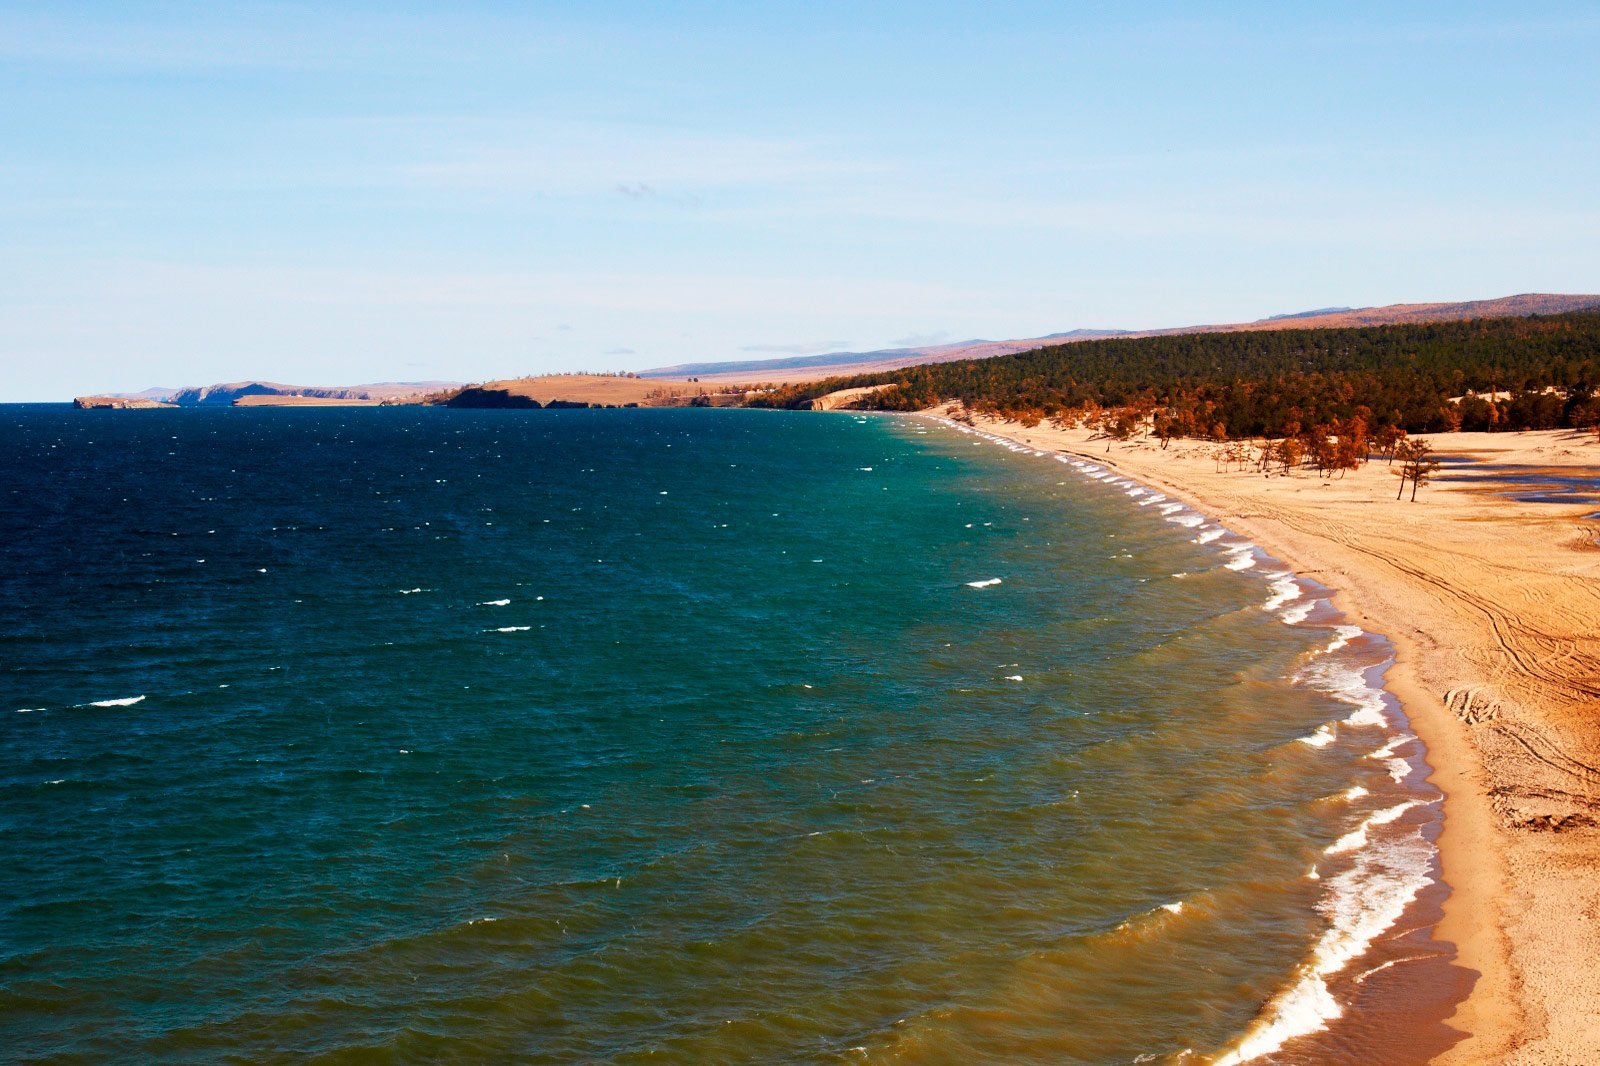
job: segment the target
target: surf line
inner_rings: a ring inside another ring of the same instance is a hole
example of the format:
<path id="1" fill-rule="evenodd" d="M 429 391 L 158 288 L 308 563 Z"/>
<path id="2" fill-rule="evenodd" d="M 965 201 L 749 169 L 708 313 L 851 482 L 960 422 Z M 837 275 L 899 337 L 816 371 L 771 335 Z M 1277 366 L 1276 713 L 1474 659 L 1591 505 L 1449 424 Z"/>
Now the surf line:
<path id="1" fill-rule="evenodd" d="M 1378 838 L 1368 830 L 1390 825 L 1416 807 L 1438 810 L 1443 795 L 1435 792 L 1425 798 L 1412 798 L 1365 816 L 1358 826 L 1322 851 L 1324 858 L 1348 864 L 1329 881 L 1315 908 L 1327 918 L 1327 927 L 1243 1032 L 1207 1060 L 1215 1066 L 1237 1066 L 1275 1053 L 1291 1040 L 1327 1030 L 1346 1011 L 1329 984 L 1368 954 L 1383 934 L 1396 927 L 1420 895 L 1437 881 L 1438 856 L 1436 842 L 1411 825 L 1399 839 Z M 1270 594 L 1261 609 L 1274 612 L 1283 624 L 1299 626 L 1319 602 L 1333 610 L 1330 598 L 1308 596 L 1309 584 L 1257 545 L 1231 531 L 1192 504 L 1171 499 L 1164 489 L 1137 480 L 1102 458 L 1067 449 L 1045 450 L 1003 434 L 989 432 L 936 415 L 925 415 L 938 424 L 1001 446 L 1012 453 L 1055 460 L 1108 488 L 1120 488 L 1134 507 L 1155 506 L 1162 519 L 1195 533 L 1194 544 L 1213 545 L 1230 558 L 1222 565 L 1234 571 L 1253 570 L 1269 582 Z M 1428 772 L 1425 747 L 1413 731 L 1397 698 L 1365 677 L 1369 669 L 1381 677 L 1393 660 L 1389 655 L 1383 664 L 1358 671 L 1365 691 L 1358 694 L 1343 686 L 1317 686 L 1320 691 L 1358 707 L 1350 717 L 1323 727 L 1308 743 L 1321 748 L 1337 739 L 1339 726 L 1384 726 L 1388 741 L 1368 758 L 1389 758 L 1394 783 Z M 1309 653 L 1314 659 L 1329 655 L 1362 636 L 1388 647 L 1388 640 L 1351 624 L 1337 612 L 1334 620 L 1315 624 L 1335 631 L 1333 641 Z M 1392 758 L 1398 749 L 1416 741 L 1415 760 Z M 1393 718 L 1377 709 L 1392 704 Z M 1256 570 L 1258 562 L 1282 569 Z M 1313 680 L 1304 669 L 1295 680 Z"/>

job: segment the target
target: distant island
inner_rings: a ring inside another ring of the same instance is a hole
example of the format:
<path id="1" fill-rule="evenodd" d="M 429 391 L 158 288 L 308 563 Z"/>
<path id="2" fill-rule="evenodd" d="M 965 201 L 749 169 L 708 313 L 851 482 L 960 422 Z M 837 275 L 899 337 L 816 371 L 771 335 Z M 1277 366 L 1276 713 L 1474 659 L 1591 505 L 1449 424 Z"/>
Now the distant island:
<path id="1" fill-rule="evenodd" d="M 117 408 L 128 409 L 178 407 L 346 405 L 425 402 L 431 397 L 461 389 L 461 383 L 448 381 L 390 382 L 349 386 L 302 386 L 252 380 L 195 387 L 173 388 L 150 388 L 138 393 L 117 393 L 76 397 L 74 403 L 81 408 Z"/>

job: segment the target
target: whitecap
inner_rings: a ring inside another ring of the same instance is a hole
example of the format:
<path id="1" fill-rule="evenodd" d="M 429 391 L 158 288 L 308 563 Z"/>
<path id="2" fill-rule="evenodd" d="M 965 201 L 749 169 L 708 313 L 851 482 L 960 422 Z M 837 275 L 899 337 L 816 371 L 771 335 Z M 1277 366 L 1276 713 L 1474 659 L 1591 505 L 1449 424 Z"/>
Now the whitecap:
<path id="1" fill-rule="evenodd" d="M 1423 804 L 1423 800 L 1408 800 L 1394 806 L 1375 812 L 1358 824 L 1356 828 L 1347 833 L 1325 849 L 1324 854 L 1333 855 L 1354 851 L 1366 845 L 1369 839 L 1370 829 L 1391 823 L 1411 809 Z"/>
<path id="2" fill-rule="evenodd" d="M 1321 650 L 1321 654 L 1328 654 L 1339 650 L 1348 645 L 1352 639 L 1358 636 L 1363 632 L 1360 627 L 1351 625 L 1342 625 L 1335 628 L 1335 638 Z"/>
<path id="3" fill-rule="evenodd" d="M 488 601 L 481 601 L 476 605 L 485 606 L 506 606 L 512 601 L 508 598 Z"/>
<path id="4" fill-rule="evenodd" d="M 996 578 L 990 578 L 964 583 L 969 587 L 979 589 L 995 586 L 1002 584 L 1002 579 Z"/>
<path id="5" fill-rule="evenodd" d="M 1023 675 L 1006 675 L 1005 678 L 1006 680 L 1015 681 L 1023 681 Z"/>
<path id="6" fill-rule="evenodd" d="M 1397 749 L 1410 739 L 1410 734 L 1400 734 L 1392 738 L 1379 748 L 1370 753 L 1365 757 L 1377 760 L 1384 760 L 1393 757 Z"/>
<path id="7" fill-rule="evenodd" d="M 141 702 L 146 698 L 145 694 L 134 697 L 97 701 L 93 701 L 82 706 L 104 708 L 130 706 Z"/>
<path id="8" fill-rule="evenodd" d="M 1280 617 L 1283 622 L 1290 625 L 1296 625 L 1304 621 L 1314 609 L 1315 604 L 1309 600 L 1291 607 L 1283 612 Z"/>
<path id="9" fill-rule="evenodd" d="M 1331 696 L 1355 709 L 1343 722 L 1351 727 L 1384 727 L 1390 723 L 1384 713 L 1385 701 L 1383 692 L 1369 684 L 1363 671 L 1357 668 L 1330 663 L 1319 663 L 1307 668 L 1300 676 Z"/>
<path id="10" fill-rule="evenodd" d="M 1211 543 L 1225 535 L 1226 531 L 1220 528 L 1209 528 L 1201 531 L 1194 539 L 1194 543 L 1205 544 Z"/>
<path id="11" fill-rule="evenodd" d="M 532 628 L 529 626 L 509 626 L 496 628 L 491 632 L 503 633 L 507 633 L 528 631 Z"/>
<path id="12" fill-rule="evenodd" d="M 1265 575 L 1270 581 L 1271 594 L 1263 605 L 1263 610 L 1272 611 L 1301 596 L 1302 591 L 1293 574 L 1288 571 Z"/>
<path id="13" fill-rule="evenodd" d="M 1217 1066 L 1232 1066 L 1274 1053 L 1292 1038 L 1321 1030 L 1343 1013 L 1343 1007 L 1333 996 L 1326 980 L 1361 956 L 1378 936 L 1393 926 L 1429 881 L 1432 847 L 1420 832 L 1410 831 L 1399 838 L 1361 849 L 1352 868 L 1329 879 L 1327 892 L 1317 907 L 1331 922 L 1299 969 L 1296 981 L 1268 1004 L 1251 1028 L 1225 1053 L 1214 1060 Z M 1364 829 L 1391 822 L 1420 801 L 1412 801 L 1373 816 L 1362 825 Z"/>
<path id="14" fill-rule="evenodd" d="M 1324 747 L 1336 740 L 1336 734 L 1331 723 L 1322 726 L 1312 734 L 1299 738 L 1300 742 L 1316 748 Z"/>

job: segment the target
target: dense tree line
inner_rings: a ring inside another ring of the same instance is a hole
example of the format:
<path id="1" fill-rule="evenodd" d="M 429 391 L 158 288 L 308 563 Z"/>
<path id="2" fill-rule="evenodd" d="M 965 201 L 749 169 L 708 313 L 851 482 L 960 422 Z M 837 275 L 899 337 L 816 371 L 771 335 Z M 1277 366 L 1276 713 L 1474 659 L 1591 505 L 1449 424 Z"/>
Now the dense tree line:
<path id="1" fill-rule="evenodd" d="M 1083 341 L 998 357 L 933 364 L 783 387 L 751 400 L 755 406 L 793 407 L 837 389 L 876 385 L 892 386 L 862 400 L 861 407 L 914 411 L 956 400 L 966 408 L 1034 422 L 1047 418 L 1086 422 L 1109 410 L 1131 412 L 1126 418 L 1150 421 L 1161 436 L 1232 438 L 1297 436 L 1307 428 L 1359 421 L 1375 431 L 1387 427 L 1417 432 L 1588 427 L 1600 421 L 1600 310 L 1557 315 L 1357 328 L 1230 332 Z"/>

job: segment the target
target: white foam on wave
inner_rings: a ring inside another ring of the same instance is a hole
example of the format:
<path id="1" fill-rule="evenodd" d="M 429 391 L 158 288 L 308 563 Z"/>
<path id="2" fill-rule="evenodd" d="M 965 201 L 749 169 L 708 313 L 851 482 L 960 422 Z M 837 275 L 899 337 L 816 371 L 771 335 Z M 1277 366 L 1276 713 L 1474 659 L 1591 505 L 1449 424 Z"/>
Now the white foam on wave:
<path id="1" fill-rule="evenodd" d="M 1312 734 L 1299 738 L 1300 742 L 1316 748 L 1324 747 L 1336 740 L 1336 732 L 1331 722 L 1322 726 Z"/>
<path id="2" fill-rule="evenodd" d="M 1387 727 L 1390 723 L 1385 711 L 1386 704 L 1383 692 L 1369 684 L 1364 671 L 1359 668 L 1330 661 L 1315 662 L 1298 675 L 1298 679 L 1308 683 L 1355 709 L 1343 720 L 1344 724 L 1353 727 Z"/>
<path id="3" fill-rule="evenodd" d="M 1190 513 L 1186 514 L 1177 514 L 1169 515 L 1165 521 L 1191 529 L 1201 525 L 1206 521 L 1205 517 L 1199 514 Z"/>
<path id="4" fill-rule="evenodd" d="M 1175 502 L 1170 502 L 1160 506 L 1158 509 L 1165 515 L 1170 515 L 1185 509 L 1185 505 Z"/>
<path id="5" fill-rule="evenodd" d="M 1176 901 L 1166 904 L 1162 904 L 1160 909 L 1173 914 L 1180 914 L 1184 908 L 1184 901 Z"/>
<path id="6" fill-rule="evenodd" d="M 1297 971 L 1294 983 L 1268 1003 L 1256 1021 L 1235 1045 L 1215 1060 L 1216 1066 L 1233 1066 L 1277 1052 L 1290 1039 L 1325 1029 L 1328 1022 L 1342 1015 L 1343 1007 L 1334 997 L 1326 981 L 1361 956 L 1378 936 L 1393 926 L 1429 881 L 1433 846 L 1414 828 L 1395 838 L 1362 848 L 1350 869 L 1328 879 L 1327 891 L 1317 907 L 1331 923 Z M 1387 824 L 1422 801 L 1411 801 L 1370 817 L 1363 827 Z"/>
<path id="7" fill-rule="evenodd" d="M 1306 601 L 1290 607 L 1279 616 L 1285 624 L 1296 625 L 1304 621 L 1310 614 L 1316 605 L 1311 601 Z"/>
<path id="8" fill-rule="evenodd" d="M 144 694 L 134 697 L 97 701 L 93 701 L 81 706 L 103 708 L 132 706 L 141 702 L 147 698 Z"/>
<path id="9" fill-rule="evenodd" d="M 528 631 L 532 628 L 526 625 L 522 626 L 512 626 L 495 628 L 492 632 L 503 633 L 521 632 Z"/>
<path id="10" fill-rule="evenodd" d="M 1265 611 L 1272 611 L 1302 596 L 1302 590 L 1292 573 L 1286 571 L 1273 574 L 1265 575 L 1270 581 L 1271 594 L 1261 608 Z"/>
<path id="11" fill-rule="evenodd" d="M 1194 539 L 1194 543 L 1207 544 L 1219 539 L 1226 534 L 1225 530 L 1219 527 L 1205 529 L 1200 531 Z"/>
<path id="12" fill-rule="evenodd" d="M 1231 553 L 1232 557 L 1224 564 L 1227 569 L 1238 571 L 1250 569 L 1254 564 L 1249 548 Z"/>
<path id="13" fill-rule="evenodd" d="M 1392 757 L 1398 748 L 1410 738 L 1405 734 L 1400 734 L 1392 738 L 1379 748 L 1368 754 L 1367 758 L 1382 760 Z"/>
<path id="14" fill-rule="evenodd" d="M 996 578 L 990 578 L 965 583 L 967 587 L 979 589 L 995 586 L 1002 584 L 1002 579 Z"/>
<path id="15" fill-rule="evenodd" d="M 511 600 L 507 598 L 488 601 L 481 601 L 476 605 L 485 606 L 506 606 L 510 604 Z"/>
<path id="16" fill-rule="evenodd" d="M 1335 637 L 1321 650 L 1320 654 L 1330 654 L 1341 649 L 1346 646 L 1356 637 L 1361 635 L 1363 631 L 1360 627 L 1352 625 L 1340 625 L 1335 628 Z"/>
<path id="17" fill-rule="evenodd" d="M 1423 800 L 1408 800 L 1388 808 L 1375 812 L 1358 824 L 1356 828 L 1347 833 L 1325 849 L 1324 854 L 1329 855 L 1343 854 L 1360 849 L 1368 843 L 1371 829 L 1391 823 L 1411 809 L 1423 804 Z"/>

